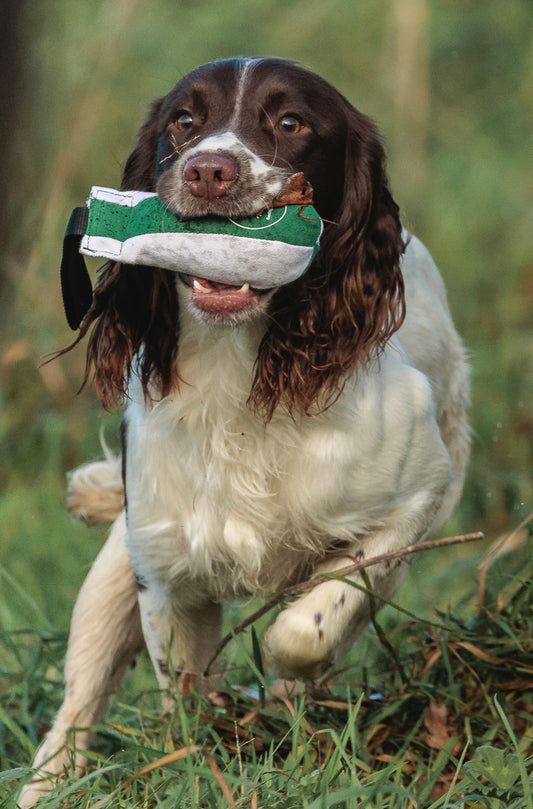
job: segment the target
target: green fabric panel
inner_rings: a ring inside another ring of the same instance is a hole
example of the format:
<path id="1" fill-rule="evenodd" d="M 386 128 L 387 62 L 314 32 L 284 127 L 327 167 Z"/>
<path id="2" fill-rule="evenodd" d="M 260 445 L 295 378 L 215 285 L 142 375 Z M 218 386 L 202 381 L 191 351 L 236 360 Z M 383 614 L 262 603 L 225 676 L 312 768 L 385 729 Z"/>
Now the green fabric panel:
<path id="1" fill-rule="evenodd" d="M 158 197 L 154 196 L 143 200 L 134 206 L 117 204 L 91 197 L 90 202 L 87 235 L 109 237 L 122 241 L 138 235 L 153 233 L 201 233 L 205 234 L 220 233 L 238 237 L 274 240 L 301 246 L 313 246 L 317 241 L 321 232 L 321 222 L 315 209 L 311 206 L 306 206 L 302 211 L 300 206 L 295 205 L 270 210 L 258 216 L 248 217 L 233 221 L 225 218 L 210 217 L 195 219 L 181 220 L 168 211 Z"/>

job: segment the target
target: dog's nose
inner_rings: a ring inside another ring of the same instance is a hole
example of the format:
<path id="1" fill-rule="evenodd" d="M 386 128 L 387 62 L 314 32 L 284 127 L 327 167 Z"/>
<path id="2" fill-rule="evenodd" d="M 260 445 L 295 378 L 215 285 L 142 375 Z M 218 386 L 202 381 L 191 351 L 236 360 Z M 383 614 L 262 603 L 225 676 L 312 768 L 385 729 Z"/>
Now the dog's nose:
<path id="1" fill-rule="evenodd" d="M 236 161 L 231 157 L 210 153 L 196 155 L 188 160 L 185 164 L 183 172 L 184 179 L 194 196 L 209 200 L 223 196 L 234 182 L 237 176 L 237 168 Z"/>

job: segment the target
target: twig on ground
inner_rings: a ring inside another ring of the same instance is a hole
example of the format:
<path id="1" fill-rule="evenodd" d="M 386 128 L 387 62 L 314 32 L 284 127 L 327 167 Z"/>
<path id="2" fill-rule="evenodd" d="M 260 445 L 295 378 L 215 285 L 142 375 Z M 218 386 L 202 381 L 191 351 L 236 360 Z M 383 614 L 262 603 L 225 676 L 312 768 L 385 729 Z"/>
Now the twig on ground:
<path id="1" fill-rule="evenodd" d="M 211 659 L 205 669 L 204 676 L 208 676 L 211 671 L 213 664 L 230 641 L 265 614 L 286 599 L 298 596 L 333 578 L 342 578 L 372 566 L 416 553 L 440 548 L 456 544 L 460 544 L 482 540 L 485 535 L 481 532 L 472 533 L 421 542 L 407 546 L 401 549 L 366 559 L 355 561 L 352 565 L 346 566 L 330 573 L 317 576 L 287 588 L 274 596 L 261 607 L 240 623 L 220 641 Z"/>

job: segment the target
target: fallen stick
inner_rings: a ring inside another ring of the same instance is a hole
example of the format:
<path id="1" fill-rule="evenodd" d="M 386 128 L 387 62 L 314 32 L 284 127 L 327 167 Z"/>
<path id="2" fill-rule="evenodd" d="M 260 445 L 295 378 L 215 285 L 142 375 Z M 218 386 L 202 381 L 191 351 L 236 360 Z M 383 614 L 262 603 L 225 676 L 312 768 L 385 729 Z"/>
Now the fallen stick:
<path id="1" fill-rule="evenodd" d="M 366 559 L 357 561 L 353 564 L 329 573 L 318 576 L 287 588 L 274 596 L 261 607 L 241 622 L 230 632 L 225 635 L 217 646 L 214 654 L 205 669 L 204 676 L 208 676 L 214 663 L 228 643 L 237 635 L 261 617 L 287 598 L 293 598 L 311 590 L 318 585 L 334 578 L 342 578 L 369 567 L 416 553 L 440 548 L 456 544 L 463 544 L 469 542 L 479 541 L 485 537 L 481 531 L 472 533 L 425 541 L 407 546 L 401 549 Z"/>

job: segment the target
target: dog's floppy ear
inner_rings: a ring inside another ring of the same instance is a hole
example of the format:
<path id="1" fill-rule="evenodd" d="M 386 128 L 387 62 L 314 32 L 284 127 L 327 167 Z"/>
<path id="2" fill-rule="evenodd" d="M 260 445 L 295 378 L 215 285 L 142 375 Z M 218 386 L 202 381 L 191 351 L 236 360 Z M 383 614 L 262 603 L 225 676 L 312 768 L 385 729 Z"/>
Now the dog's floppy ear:
<path id="1" fill-rule="evenodd" d="M 405 246 L 403 240 L 398 206 L 391 195 L 387 178 L 385 151 L 374 122 L 348 104 L 347 117 L 348 127 L 346 145 L 344 195 L 338 213 L 339 228 L 330 230 L 331 241 L 330 249 L 338 253 L 342 262 L 349 261 L 352 272 L 360 276 L 358 284 L 367 318 L 368 339 L 383 344 L 402 322 L 404 313 L 403 284 L 400 262 Z"/>
<path id="2" fill-rule="evenodd" d="M 337 118 L 337 138 L 344 140 L 344 169 L 336 179 L 330 175 L 325 182 L 328 195 L 342 199 L 331 223 L 326 222 L 319 252 L 309 272 L 301 280 L 279 291 L 272 307 L 269 329 L 261 344 L 251 396 L 252 406 L 271 415 L 278 401 L 290 408 L 311 414 L 333 403 L 341 392 L 346 374 L 376 358 L 390 337 L 401 325 L 404 315 L 404 292 L 400 261 L 404 248 L 398 207 L 390 194 L 385 168 L 385 154 L 378 132 L 372 121 L 338 95 Z"/>
<path id="3" fill-rule="evenodd" d="M 175 361 L 178 341 L 178 307 L 174 275 L 162 269 L 108 262 L 100 271 L 93 295 L 92 305 L 82 321 L 78 338 L 73 345 L 80 341 L 91 329 L 87 352 L 85 383 L 93 366 L 97 393 L 105 407 L 112 407 L 126 396 L 133 365 L 147 395 L 165 395 L 174 383 L 176 375 Z M 152 105 L 147 121 L 140 129 L 138 143 L 126 161 L 121 186 L 122 190 L 154 191 L 159 133 L 159 115 L 162 99 Z"/>
<path id="4" fill-rule="evenodd" d="M 159 173 L 158 158 L 159 126 L 159 115 L 164 99 L 159 99 L 152 103 L 147 120 L 140 129 L 138 137 L 138 143 L 128 158 L 125 164 L 121 186 L 121 190 L 138 190 L 151 192 L 155 190 L 156 175 Z"/>
<path id="5" fill-rule="evenodd" d="M 63 252 L 61 266 L 61 284 L 64 307 L 68 323 L 73 330 L 77 330 L 90 309 L 93 296 L 92 286 L 83 257 L 79 253 L 79 246 L 87 221 L 87 209 L 75 208 L 69 221 L 63 244 Z M 139 132 L 137 145 L 126 161 L 121 186 L 122 190 L 134 190 L 151 191 L 155 190 L 155 179 L 157 170 L 158 132 L 158 119 L 163 99 L 159 99 L 151 105 L 149 116 Z"/>

